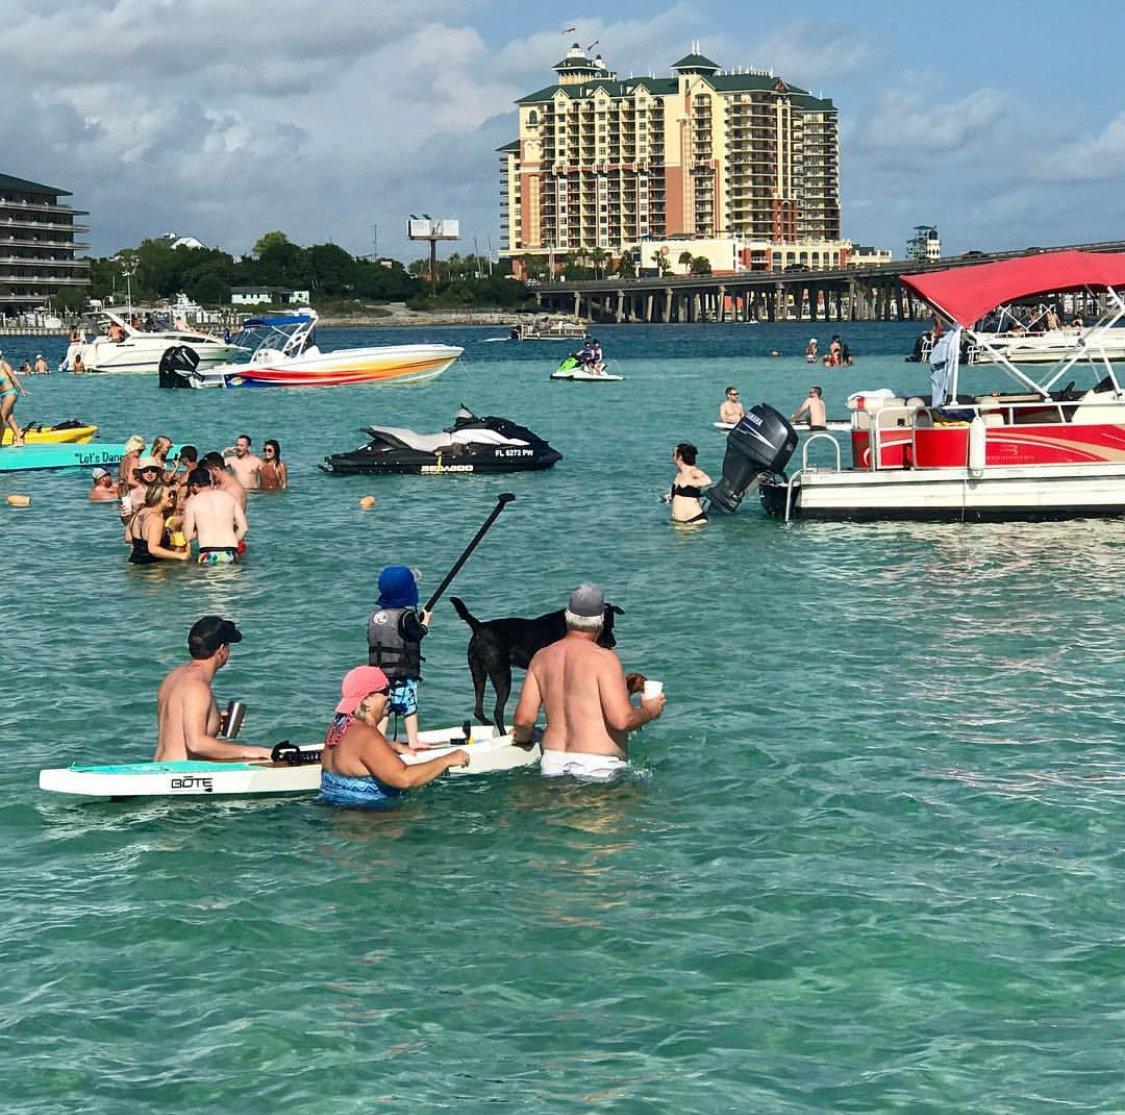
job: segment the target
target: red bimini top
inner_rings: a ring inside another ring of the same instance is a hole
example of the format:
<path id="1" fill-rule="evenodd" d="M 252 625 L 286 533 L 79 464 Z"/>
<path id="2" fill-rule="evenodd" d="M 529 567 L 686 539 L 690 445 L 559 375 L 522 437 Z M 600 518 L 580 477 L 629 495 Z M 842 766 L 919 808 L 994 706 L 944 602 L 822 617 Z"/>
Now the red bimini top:
<path id="1" fill-rule="evenodd" d="M 1102 253 L 1072 250 L 1043 253 L 1019 258 L 912 275 L 901 275 L 901 282 L 949 319 L 969 328 L 978 320 L 999 306 L 1025 297 L 1086 288 L 1125 287 L 1125 253 Z"/>

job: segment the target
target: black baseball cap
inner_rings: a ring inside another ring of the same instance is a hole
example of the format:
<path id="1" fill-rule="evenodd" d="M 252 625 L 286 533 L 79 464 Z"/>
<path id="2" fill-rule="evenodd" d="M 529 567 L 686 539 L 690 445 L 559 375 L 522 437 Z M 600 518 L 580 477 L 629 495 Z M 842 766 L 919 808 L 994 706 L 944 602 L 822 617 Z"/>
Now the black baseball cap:
<path id="1" fill-rule="evenodd" d="M 237 643 L 242 640 L 242 635 L 233 622 L 215 615 L 206 615 L 198 620 L 190 630 L 188 638 L 188 648 L 193 659 L 210 658 L 221 646 Z"/>

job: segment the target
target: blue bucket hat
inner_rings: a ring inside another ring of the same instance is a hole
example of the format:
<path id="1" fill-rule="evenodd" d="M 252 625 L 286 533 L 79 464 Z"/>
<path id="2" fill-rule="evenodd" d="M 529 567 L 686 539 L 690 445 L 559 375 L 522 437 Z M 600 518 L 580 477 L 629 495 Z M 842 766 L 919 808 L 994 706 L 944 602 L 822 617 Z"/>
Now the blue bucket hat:
<path id="1" fill-rule="evenodd" d="M 388 566 L 382 570 L 378 579 L 379 597 L 377 602 L 379 607 L 392 608 L 417 607 L 419 600 L 418 587 L 413 573 L 409 568 L 402 566 Z"/>

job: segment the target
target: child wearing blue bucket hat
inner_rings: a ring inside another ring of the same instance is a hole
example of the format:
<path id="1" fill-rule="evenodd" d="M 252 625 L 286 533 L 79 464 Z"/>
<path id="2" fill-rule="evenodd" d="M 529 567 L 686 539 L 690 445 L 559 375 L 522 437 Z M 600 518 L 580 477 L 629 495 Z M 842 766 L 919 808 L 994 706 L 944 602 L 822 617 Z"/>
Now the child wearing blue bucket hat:
<path id="1" fill-rule="evenodd" d="M 379 596 L 376 607 L 369 617 L 367 631 L 370 665 L 382 668 L 391 684 L 387 711 L 403 716 L 409 747 L 416 747 L 418 740 L 418 684 L 421 679 L 421 641 L 428 632 L 432 614 L 418 609 L 419 598 L 417 576 L 410 568 L 395 565 L 384 568 L 378 578 Z M 389 714 L 378 727 L 385 734 Z"/>

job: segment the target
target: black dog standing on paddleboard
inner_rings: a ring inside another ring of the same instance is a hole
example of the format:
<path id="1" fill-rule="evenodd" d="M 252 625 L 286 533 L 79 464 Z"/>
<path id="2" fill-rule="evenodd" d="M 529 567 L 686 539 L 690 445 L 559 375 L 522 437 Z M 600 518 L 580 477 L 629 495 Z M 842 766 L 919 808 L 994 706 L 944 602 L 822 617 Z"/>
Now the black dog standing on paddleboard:
<path id="1" fill-rule="evenodd" d="M 526 670 L 533 656 L 541 649 L 563 638 L 567 632 L 564 611 L 559 610 L 533 618 L 506 617 L 482 622 L 473 616 L 460 598 L 451 597 L 450 601 L 460 618 L 469 625 L 473 633 L 468 646 L 467 656 L 475 693 L 474 715 L 482 723 L 487 721 L 483 706 L 486 679 L 492 682 L 496 698 L 493 721 L 501 735 L 505 734 L 504 710 L 512 688 L 512 666 Z M 613 631 L 615 615 L 625 614 L 620 607 L 606 603 L 604 624 L 597 640 L 598 645 L 612 650 L 617 645 Z"/>

